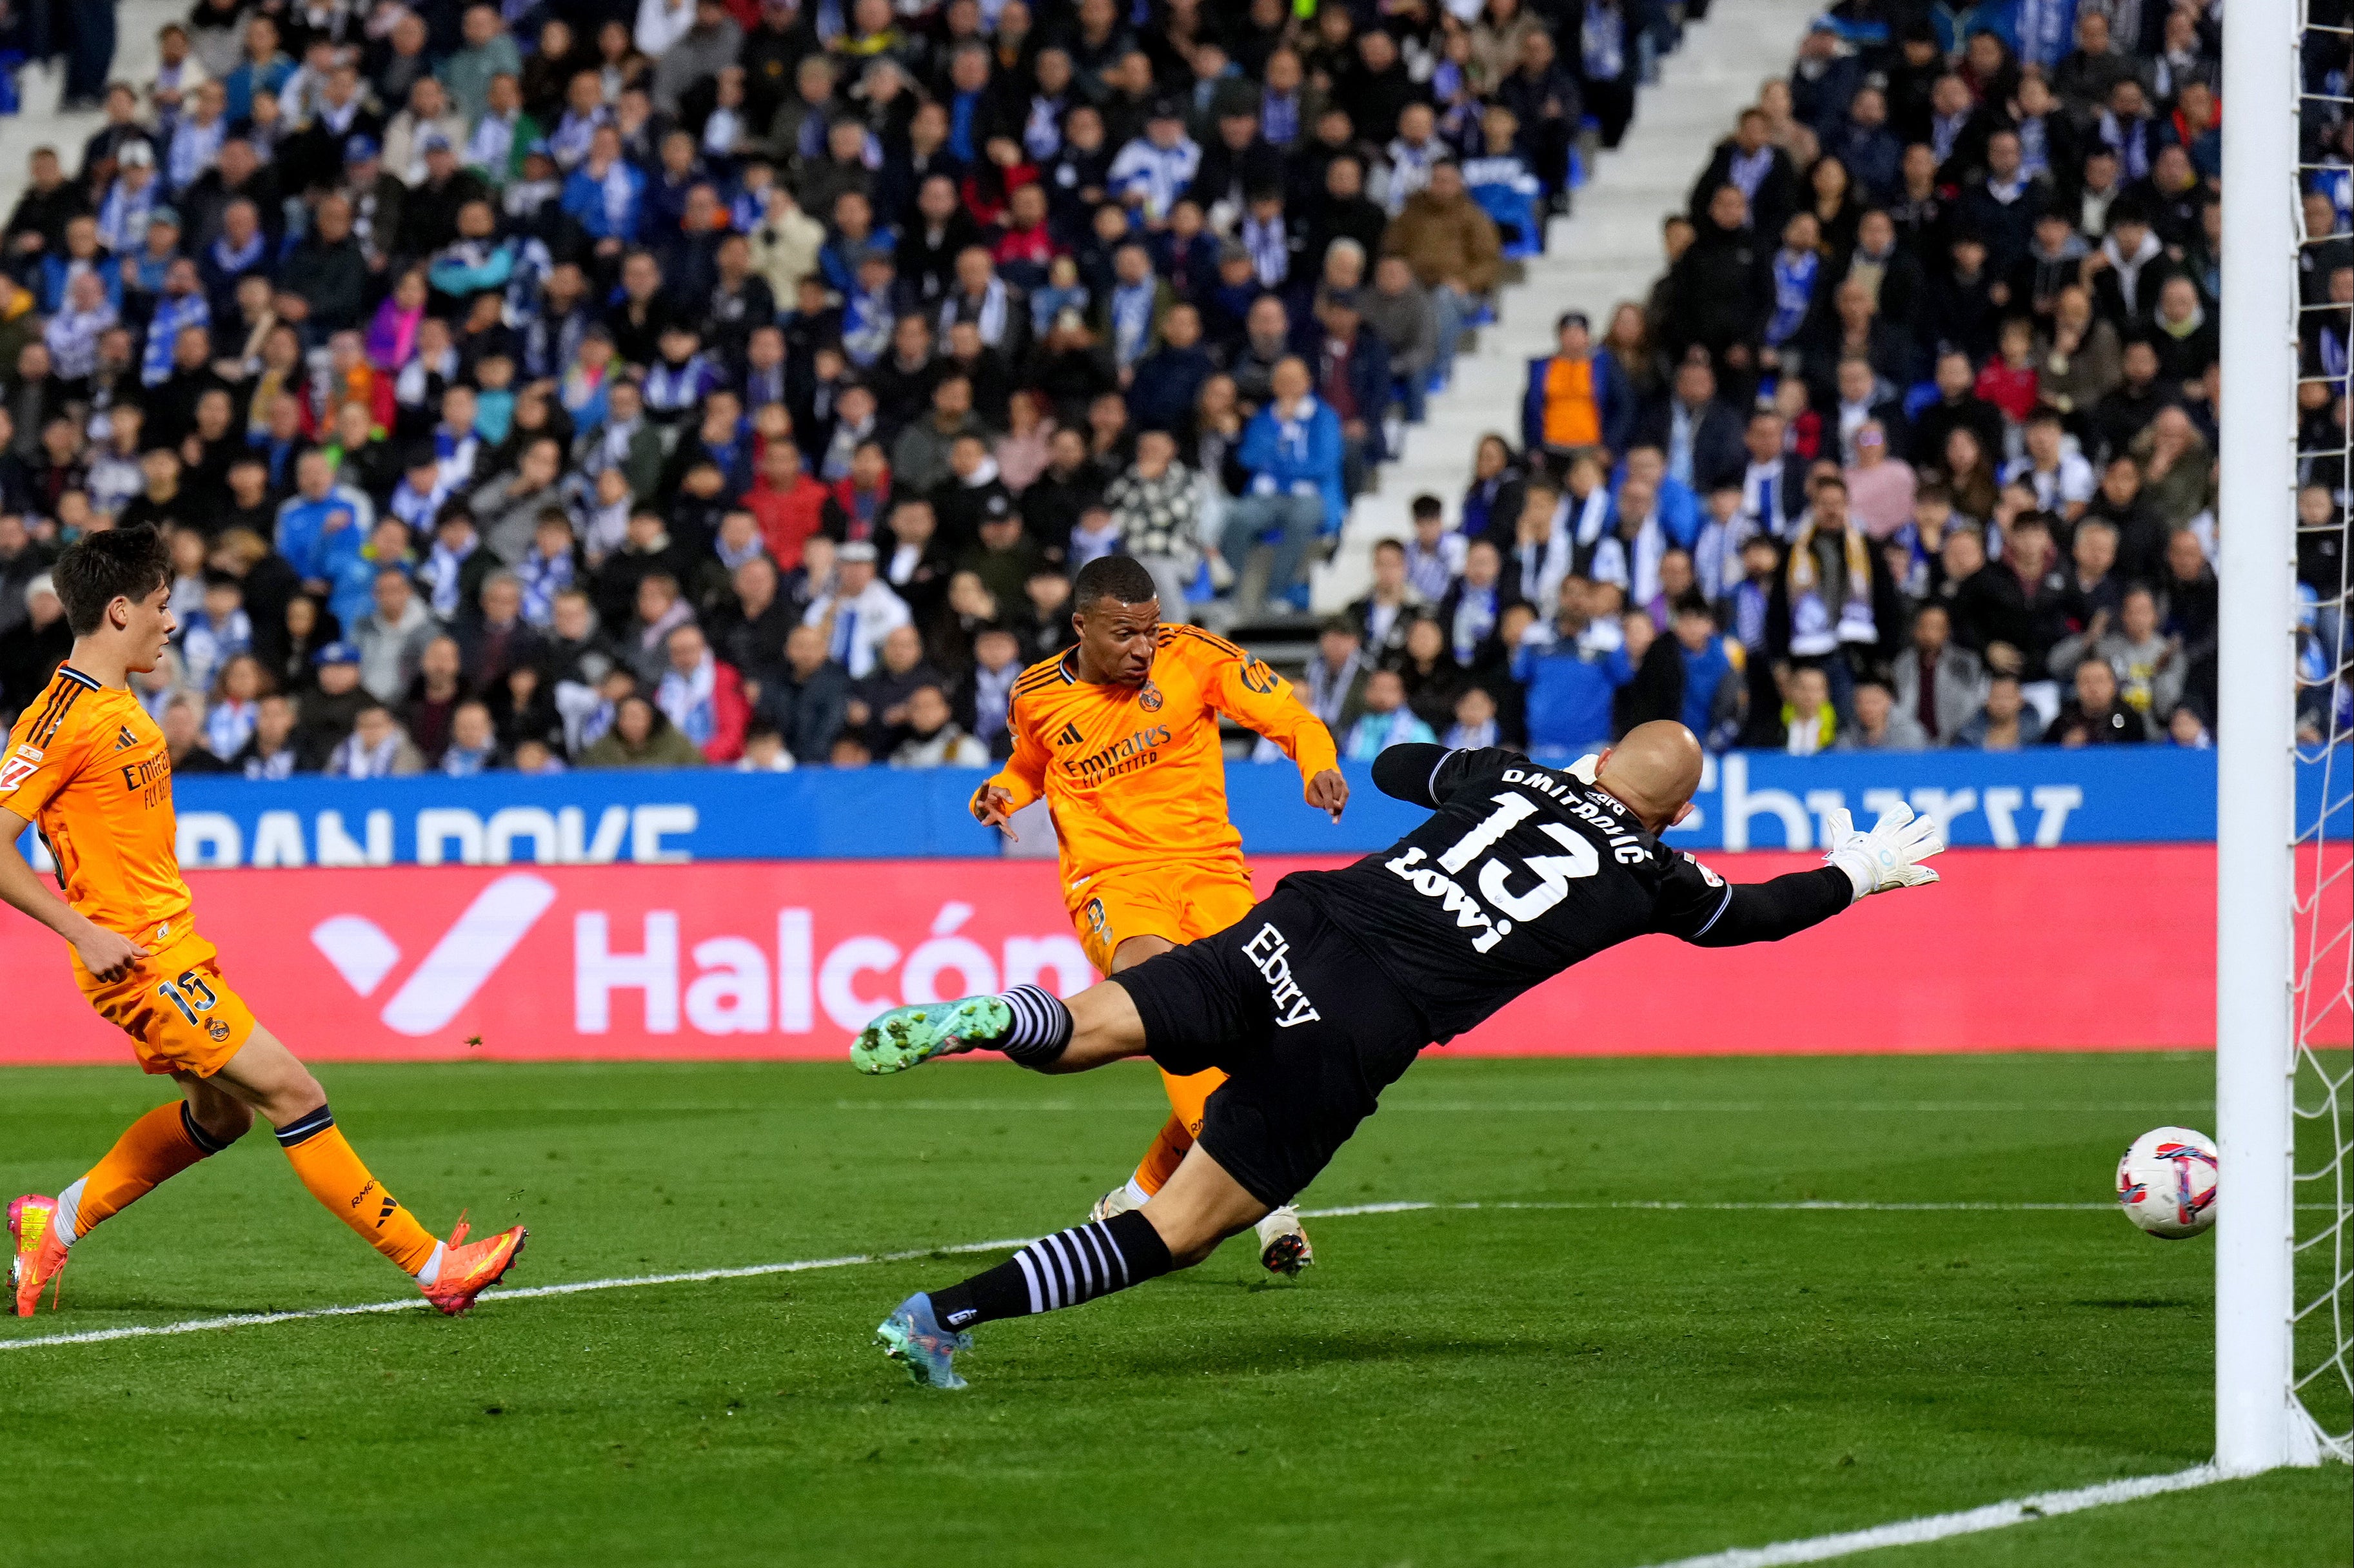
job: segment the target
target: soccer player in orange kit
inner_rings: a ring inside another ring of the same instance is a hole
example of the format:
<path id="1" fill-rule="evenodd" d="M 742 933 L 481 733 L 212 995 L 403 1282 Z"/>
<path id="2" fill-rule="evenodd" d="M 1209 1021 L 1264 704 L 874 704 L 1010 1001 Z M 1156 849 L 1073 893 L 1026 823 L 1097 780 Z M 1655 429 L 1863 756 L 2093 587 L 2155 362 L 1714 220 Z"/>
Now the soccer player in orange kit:
<path id="1" fill-rule="evenodd" d="M 337 1128 L 320 1085 L 223 980 L 214 947 L 198 934 L 176 857 L 170 758 L 163 734 L 128 687 L 128 675 L 154 669 L 175 626 L 168 607 L 172 572 L 167 548 L 153 528 L 92 534 L 64 552 L 52 574 L 75 640 L 69 657 L 17 719 L 0 763 L 0 899 L 56 932 L 70 946 L 78 984 L 99 1014 L 128 1033 L 143 1071 L 175 1078 L 183 1097 L 143 1115 L 90 1171 L 54 1197 L 27 1193 L 8 1203 L 13 1311 L 30 1316 L 46 1287 L 55 1292 L 71 1249 L 91 1228 L 164 1181 L 242 1137 L 258 1113 L 270 1122 L 300 1180 L 323 1205 L 417 1280 L 429 1302 L 448 1315 L 461 1313 L 515 1261 L 527 1234 L 521 1225 L 469 1245 L 462 1216 L 447 1244 L 436 1240 L 367 1171 Z M 26 825 L 37 821 L 57 862 L 63 899 L 51 893 L 15 846 Z"/>
<path id="2" fill-rule="evenodd" d="M 1066 902 L 1091 962 L 1106 976 L 1225 928 L 1257 903 L 1237 832 L 1228 819 L 1217 717 L 1222 712 L 1276 742 L 1300 768 L 1307 802 L 1339 821 L 1349 794 L 1330 732 L 1270 667 L 1233 644 L 1189 625 L 1161 625 L 1157 590 L 1146 567 L 1128 556 L 1107 556 L 1082 567 L 1072 595 L 1078 645 L 1024 672 L 1013 684 L 1008 721 L 1014 745 L 1007 766 L 975 794 L 970 808 L 982 824 L 1005 828 L 1011 814 L 1044 795 L 1055 821 Z M 1162 1074 L 1172 1113 L 1129 1182 L 1107 1194 L 1094 1210 L 1097 1220 L 1142 1205 L 1175 1171 L 1200 1130 L 1207 1100 L 1226 1075 L 1214 1069 L 1182 1076 Z M 1292 1275 L 1313 1260 L 1312 1247 L 1289 1204 L 1257 1224 L 1262 1262 L 1269 1270 Z"/>

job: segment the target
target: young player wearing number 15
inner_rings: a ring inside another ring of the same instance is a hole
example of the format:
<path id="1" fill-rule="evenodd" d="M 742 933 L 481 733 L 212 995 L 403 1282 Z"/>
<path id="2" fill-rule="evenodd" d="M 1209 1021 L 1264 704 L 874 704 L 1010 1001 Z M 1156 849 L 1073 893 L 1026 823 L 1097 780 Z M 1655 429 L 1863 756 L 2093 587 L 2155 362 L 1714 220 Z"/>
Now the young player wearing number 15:
<path id="1" fill-rule="evenodd" d="M 1083 567 L 1073 588 L 1077 646 L 1017 677 L 1009 710 L 1014 748 L 1005 768 L 976 792 L 970 807 L 982 823 L 1002 828 L 1013 811 L 1044 796 L 1054 817 L 1066 906 L 1091 962 L 1107 977 L 1225 928 L 1257 903 L 1238 832 L 1228 821 L 1217 716 L 1224 712 L 1274 741 L 1299 765 L 1308 803 L 1339 820 L 1349 794 L 1329 731 L 1272 669 L 1231 643 L 1189 626 L 1160 624 L 1158 594 L 1148 570 L 1129 556 L 1107 556 Z M 1129 1181 L 1097 1204 L 1097 1220 L 1144 1205 L 1175 1171 L 1201 1129 L 1206 1101 L 1225 1075 L 1214 1069 L 1162 1077 L 1173 1113 Z M 1314 1256 L 1296 1214 L 1287 1203 L 1257 1224 L 1262 1263 L 1272 1271 L 1294 1275 Z"/>
<path id="2" fill-rule="evenodd" d="M 55 1197 L 26 1193 L 8 1203 L 13 1312 L 30 1316 L 46 1287 L 55 1298 L 71 1248 L 101 1221 L 247 1132 L 257 1112 L 270 1121 L 299 1179 L 322 1204 L 414 1278 L 440 1311 L 461 1314 L 515 1261 L 526 1237 L 521 1225 L 469 1245 L 462 1216 L 447 1244 L 438 1241 L 372 1176 L 337 1128 L 320 1085 L 223 980 L 213 946 L 196 932 L 190 893 L 177 865 L 169 754 L 160 730 L 128 688 L 128 675 L 154 669 L 172 634 L 170 557 L 157 533 L 146 528 L 90 535 L 61 556 L 53 573 L 75 641 L 69 659 L 18 718 L 0 761 L 0 899 L 54 931 L 69 944 L 79 986 L 101 1016 L 126 1032 L 144 1072 L 174 1077 L 184 1097 L 141 1116 L 96 1165 Z M 16 846 L 27 824 L 37 822 L 57 862 L 63 899 L 49 892 Z"/>

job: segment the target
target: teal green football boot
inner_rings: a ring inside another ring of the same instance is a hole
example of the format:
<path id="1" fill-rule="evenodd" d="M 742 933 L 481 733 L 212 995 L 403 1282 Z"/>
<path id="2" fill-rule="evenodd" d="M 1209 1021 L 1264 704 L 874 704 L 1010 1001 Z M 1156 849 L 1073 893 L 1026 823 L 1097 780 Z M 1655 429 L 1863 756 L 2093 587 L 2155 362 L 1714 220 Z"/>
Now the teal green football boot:
<path id="1" fill-rule="evenodd" d="M 892 1359 L 903 1362 L 916 1384 L 953 1391 L 969 1385 L 952 1368 L 953 1355 L 972 1348 L 970 1334 L 949 1331 L 937 1323 L 928 1296 L 919 1292 L 905 1300 L 875 1330 L 875 1342 Z"/>
<path id="2" fill-rule="evenodd" d="M 1012 1032 L 1013 1012 L 1001 997 L 982 996 L 945 1002 L 900 1006 L 885 1012 L 860 1033 L 851 1050 L 852 1064 L 864 1074 L 880 1075 L 905 1071 L 938 1056 L 991 1047 Z"/>

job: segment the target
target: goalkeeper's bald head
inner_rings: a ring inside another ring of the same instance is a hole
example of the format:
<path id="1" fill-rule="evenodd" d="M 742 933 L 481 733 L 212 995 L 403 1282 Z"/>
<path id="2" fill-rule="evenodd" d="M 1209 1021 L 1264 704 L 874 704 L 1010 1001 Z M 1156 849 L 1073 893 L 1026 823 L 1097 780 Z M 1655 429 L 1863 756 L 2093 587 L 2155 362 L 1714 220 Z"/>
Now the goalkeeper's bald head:
<path id="1" fill-rule="evenodd" d="M 1596 768 L 1595 783 L 1632 810 L 1649 831 L 1659 833 L 1684 818 L 1702 779 L 1705 754 L 1689 727 L 1670 719 L 1638 725 L 1602 755 Z"/>

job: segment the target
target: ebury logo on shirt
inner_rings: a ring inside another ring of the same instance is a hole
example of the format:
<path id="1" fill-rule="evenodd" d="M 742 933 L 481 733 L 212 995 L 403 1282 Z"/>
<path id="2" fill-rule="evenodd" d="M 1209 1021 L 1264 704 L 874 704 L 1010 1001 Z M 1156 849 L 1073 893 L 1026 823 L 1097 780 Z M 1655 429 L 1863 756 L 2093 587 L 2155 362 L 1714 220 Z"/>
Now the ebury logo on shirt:
<path id="1" fill-rule="evenodd" d="M 1257 968 L 1269 986 L 1278 1026 L 1287 1029 L 1306 1022 L 1320 1020 L 1320 1014 L 1294 978 L 1288 961 L 1288 939 L 1278 928 L 1267 923 L 1244 946 L 1243 954 Z"/>
<path id="2" fill-rule="evenodd" d="M 557 889 L 542 877 L 517 873 L 497 878 L 477 895 L 381 1011 L 381 1022 L 397 1033 L 415 1038 L 443 1028 L 478 992 L 557 898 Z M 323 921 L 310 932 L 312 942 L 360 997 L 369 997 L 403 958 L 401 948 L 379 926 L 364 916 L 345 914 Z"/>

